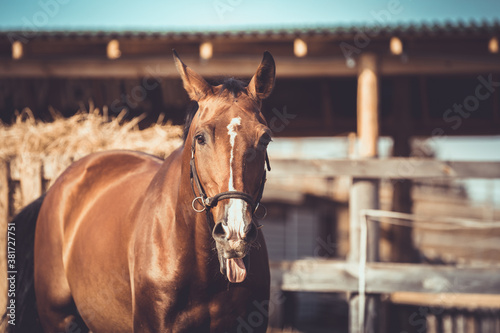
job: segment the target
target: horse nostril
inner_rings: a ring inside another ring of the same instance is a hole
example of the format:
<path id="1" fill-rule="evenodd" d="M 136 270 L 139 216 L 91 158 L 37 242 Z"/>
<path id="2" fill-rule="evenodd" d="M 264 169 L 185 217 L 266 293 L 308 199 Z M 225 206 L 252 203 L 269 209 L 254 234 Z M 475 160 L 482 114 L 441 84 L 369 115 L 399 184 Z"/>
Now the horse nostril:
<path id="1" fill-rule="evenodd" d="M 224 230 L 222 221 L 216 224 L 213 230 L 213 238 L 216 239 L 224 239 L 226 236 L 225 230 Z"/>
<path id="2" fill-rule="evenodd" d="M 255 223 L 252 222 L 247 228 L 246 235 L 245 233 L 244 239 L 247 241 L 252 242 L 256 240 L 258 235 L 258 230 L 255 224 Z"/>

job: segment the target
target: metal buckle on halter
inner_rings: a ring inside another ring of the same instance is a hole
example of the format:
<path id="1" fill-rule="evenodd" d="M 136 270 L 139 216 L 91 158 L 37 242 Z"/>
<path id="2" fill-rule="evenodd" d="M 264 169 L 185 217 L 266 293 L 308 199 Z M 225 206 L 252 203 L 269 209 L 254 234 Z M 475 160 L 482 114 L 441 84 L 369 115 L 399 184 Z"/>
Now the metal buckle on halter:
<path id="1" fill-rule="evenodd" d="M 194 198 L 192 202 L 192 207 L 195 212 L 200 213 L 206 210 L 206 205 L 204 201 L 203 197 L 199 196 L 199 197 Z M 195 207 L 195 203 L 197 202 L 202 205 L 203 208 L 202 209 L 198 209 Z"/>
<path id="2" fill-rule="evenodd" d="M 264 219 L 267 215 L 267 208 L 263 205 L 262 205 L 259 203 L 261 202 L 257 203 L 256 208 L 254 210 L 253 215 L 256 219 L 260 220 Z M 264 211 L 265 212 L 261 215 L 263 216 L 259 216 L 255 213 L 257 213 L 257 210 L 261 207 L 262 207 Z M 263 227 L 261 224 L 258 228 L 259 229 Z"/>

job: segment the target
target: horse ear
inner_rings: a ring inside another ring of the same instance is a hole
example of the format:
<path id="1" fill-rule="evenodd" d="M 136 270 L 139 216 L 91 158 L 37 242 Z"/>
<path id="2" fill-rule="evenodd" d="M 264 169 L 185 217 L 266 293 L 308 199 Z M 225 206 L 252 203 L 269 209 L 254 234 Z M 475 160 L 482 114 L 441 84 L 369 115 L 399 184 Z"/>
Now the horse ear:
<path id="1" fill-rule="evenodd" d="M 173 56 L 176 67 L 182 79 L 183 85 L 189 96 L 193 101 L 198 101 L 210 93 L 213 93 L 212 86 L 208 83 L 207 83 L 203 77 L 188 67 L 183 63 L 175 50 L 173 50 Z"/>
<path id="2" fill-rule="evenodd" d="M 271 93 L 274 87 L 275 77 L 275 63 L 271 53 L 265 50 L 261 63 L 258 68 L 255 74 L 252 78 L 249 84 L 247 89 L 250 94 L 260 100 L 267 98 Z"/>

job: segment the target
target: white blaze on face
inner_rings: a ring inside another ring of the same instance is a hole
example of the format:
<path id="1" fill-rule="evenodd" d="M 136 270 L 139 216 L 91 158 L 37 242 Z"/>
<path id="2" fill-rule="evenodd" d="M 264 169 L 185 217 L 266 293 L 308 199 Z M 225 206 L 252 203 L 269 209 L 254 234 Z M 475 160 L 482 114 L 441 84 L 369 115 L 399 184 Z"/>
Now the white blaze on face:
<path id="1" fill-rule="evenodd" d="M 232 119 L 228 126 L 227 126 L 231 149 L 230 156 L 229 166 L 230 168 L 230 174 L 228 188 L 229 186 L 229 191 L 234 191 L 233 171 L 232 164 L 234 157 L 234 147 L 237 134 L 236 130 L 237 126 L 241 125 L 241 117 L 237 117 Z"/>
<path id="2" fill-rule="evenodd" d="M 229 199 L 229 202 L 227 206 L 227 227 L 223 226 L 229 238 L 234 233 L 243 237 L 245 228 L 244 217 L 244 213 L 247 208 L 247 204 L 244 200 L 238 199 Z M 228 191 L 235 191 L 234 184 L 233 166 L 234 154 L 234 149 L 237 133 L 237 128 L 241 123 L 241 117 L 234 117 L 227 127 L 228 131 L 230 146 L 231 147 L 229 165 L 230 172 L 228 186 Z"/>

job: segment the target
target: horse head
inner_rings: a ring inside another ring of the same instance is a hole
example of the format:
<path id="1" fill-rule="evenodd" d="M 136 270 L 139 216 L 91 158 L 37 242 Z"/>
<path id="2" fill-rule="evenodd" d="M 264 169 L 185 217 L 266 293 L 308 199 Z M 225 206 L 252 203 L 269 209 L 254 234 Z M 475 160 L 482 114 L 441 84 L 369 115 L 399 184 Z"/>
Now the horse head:
<path id="1" fill-rule="evenodd" d="M 206 211 L 207 218 L 213 227 L 212 236 L 216 243 L 221 273 L 227 276 L 230 282 L 237 283 L 245 280 L 248 268 L 248 255 L 258 236 L 258 228 L 254 219 L 254 214 L 259 205 L 266 177 L 267 145 L 271 140 L 271 132 L 261 111 L 262 100 L 270 95 L 275 83 L 275 64 L 270 52 L 265 52 L 261 64 L 248 84 L 236 79 L 226 79 L 222 84 L 216 85 L 209 84 L 204 78 L 185 65 L 174 50 L 174 59 L 185 89 L 191 99 L 198 103 L 198 109 L 192 118 L 186 138 L 186 147 L 191 149 L 190 169 L 192 192 L 191 208 L 198 212 Z"/>

